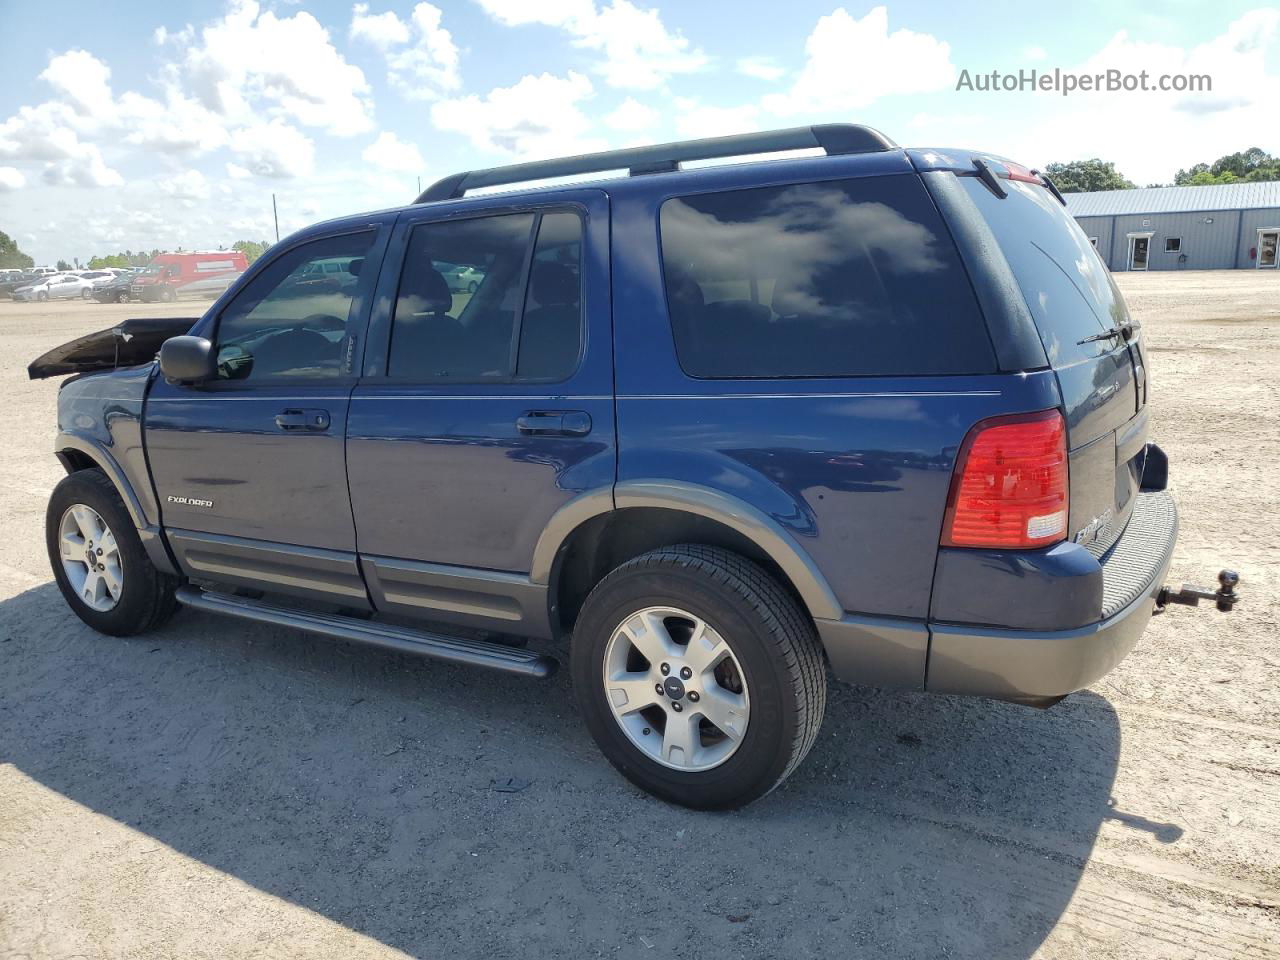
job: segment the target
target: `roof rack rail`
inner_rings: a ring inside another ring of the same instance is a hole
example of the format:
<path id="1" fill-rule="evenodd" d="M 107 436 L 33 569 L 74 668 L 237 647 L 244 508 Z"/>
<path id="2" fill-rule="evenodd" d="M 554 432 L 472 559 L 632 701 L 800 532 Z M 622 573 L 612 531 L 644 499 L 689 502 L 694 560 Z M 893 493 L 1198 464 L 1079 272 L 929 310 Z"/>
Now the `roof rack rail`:
<path id="1" fill-rule="evenodd" d="M 822 124 L 616 150 L 458 173 L 441 179 L 422 192 L 415 202 L 424 203 L 461 198 L 471 189 L 612 170 L 627 169 L 631 176 L 677 171 L 680 162 L 815 148 L 824 149 L 828 155 L 882 152 L 897 149 L 897 144 L 872 127 L 853 124 Z"/>

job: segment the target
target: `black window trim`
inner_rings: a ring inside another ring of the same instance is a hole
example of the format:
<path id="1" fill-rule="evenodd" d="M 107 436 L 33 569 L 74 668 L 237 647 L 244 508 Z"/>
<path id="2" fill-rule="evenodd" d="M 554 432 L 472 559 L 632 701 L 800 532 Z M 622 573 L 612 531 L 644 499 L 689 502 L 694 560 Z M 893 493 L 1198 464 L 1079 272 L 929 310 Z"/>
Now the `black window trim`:
<path id="1" fill-rule="evenodd" d="M 329 387 L 349 387 L 358 380 L 362 347 L 351 348 L 349 341 L 352 322 L 360 330 L 362 320 L 367 325 L 369 302 L 376 287 L 377 277 L 385 251 L 385 238 L 390 229 L 388 223 L 374 222 L 344 228 L 333 232 L 303 237 L 287 246 L 276 244 L 281 249 L 269 248 L 270 260 L 265 255 L 253 264 L 253 275 L 245 282 L 245 287 L 279 260 L 300 248 L 317 242 L 364 234 L 370 235 L 371 241 L 364 262 L 376 261 L 369 275 L 365 275 L 363 268 L 359 288 L 352 298 L 347 321 L 349 330 L 343 339 L 343 349 L 352 351 L 351 369 L 335 378 L 312 378 L 273 376 L 244 380 L 227 380 L 216 378 L 188 387 L 208 393 L 243 393 L 265 388 L 289 387 L 305 390 Z M 206 329 L 197 332 L 211 341 L 216 355 L 220 328 L 225 312 L 245 293 L 243 286 L 232 298 L 220 304 Z M 351 310 L 357 314 L 352 318 Z"/>
<path id="2" fill-rule="evenodd" d="M 1164 252 L 1181 253 L 1181 236 L 1174 237 L 1172 236 L 1165 236 L 1165 243 Z M 1174 248 L 1169 245 L 1174 242 L 1178 245 Z"/>
<path id="3" fill-rule="evenodd" d="M 442 377 L 426 379 L 416 376 L 399 376 L 388 374 L 360 376 L 360 383 L 367 385 L 393 385 L 427 390 L 438 386 L 495 386 L 554 385 L 571 382 L 582 370 L 587 348 L 586 297 L 586 253 L 589 218 L 585 205 L 576 201 L 555 200 L 544 204 L 528 203 L 416 217 L 404 221 L 405 233 L 404 245 L 398 253 L 398 267 L 387 339 L 385 368 L 390 369 L 395 332 L 395 309 L 403 276 L 404 262 L 413 231 L 418 227 L 511 215 L 533 214 L 533 221 L 524 257 L 521 291 L 517 313 L 513 321 L 511 374 L 480 379 L 473 377 Z M 543 215 L 554 213 L 571 213 L 577 217 L 581 229 L 579 249 L 579 326 L 578 351 L 572 369 L 562 378 L 517 377 L 516 367 L 531 275 L 532 262 Z"/>

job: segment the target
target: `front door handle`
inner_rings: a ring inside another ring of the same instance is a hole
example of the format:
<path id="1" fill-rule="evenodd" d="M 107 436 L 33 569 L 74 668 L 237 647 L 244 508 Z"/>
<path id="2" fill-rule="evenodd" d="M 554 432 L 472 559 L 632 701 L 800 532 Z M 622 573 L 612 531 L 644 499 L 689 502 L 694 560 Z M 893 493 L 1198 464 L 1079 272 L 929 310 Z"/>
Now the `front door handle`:
<path id="1" fill-rule="evenodd" d="M 585 436 L 590 432 L 592 424 L 590 416 L 584 411 L 527 411 L 516 419 L 516 426 L 520 433 L 533 436 L 543 435 L 576 436 Z"/>
<path id="2" fill-rule="evenodd" d="M 284 410 L 274 418 L 278 428 L 288 431 L 326 431 L 330 425 L 330 417 L 328 411 L 320 409 L 300 409 L 295 408 Z"/>

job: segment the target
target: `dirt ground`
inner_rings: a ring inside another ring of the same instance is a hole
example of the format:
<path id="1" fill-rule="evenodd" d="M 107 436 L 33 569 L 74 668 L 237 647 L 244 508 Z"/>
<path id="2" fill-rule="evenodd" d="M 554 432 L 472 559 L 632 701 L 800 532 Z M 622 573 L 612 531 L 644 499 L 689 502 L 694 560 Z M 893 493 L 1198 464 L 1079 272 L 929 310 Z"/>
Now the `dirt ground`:
<path id="1" fill-rule="evenodd" d="M 1245 603 L 1229 616 L 1178 608 L 1154 621 L 1137 650 L 1106 680 L 1045 712 L 992 702 L 834 687 L 820 743 L 784 788 L 742 812 L 712 816 L 669 807 L 634 790 L 599 757 L 575 712 L 565 671 L 543 685 L 185 612 L 158 634 L 124 641 L 95 636 L 68 612 L 52 584 L 41 534 L 46 497 L 61 471 L 51 454 L 56 382 L 27 382 L 24 364 L 49 346 L 130 315 L 174 314 L 174 307 L 0 304 L 0 441 L 7 479 L 0 491 L 6 545 L 0 559 L 0 958 L 141 957 L 715 957 L 1280 958 L 1280 648 L 1277 644 L 1280 432 L 1280 275 L 1243 272 L 1125 275 L 1118 278 L 1150 341 L 1155 435 L 1169 453 L 1183 522 L 1172 580 L 1204 581 L 1227 563 L 1240 569 Z"/>

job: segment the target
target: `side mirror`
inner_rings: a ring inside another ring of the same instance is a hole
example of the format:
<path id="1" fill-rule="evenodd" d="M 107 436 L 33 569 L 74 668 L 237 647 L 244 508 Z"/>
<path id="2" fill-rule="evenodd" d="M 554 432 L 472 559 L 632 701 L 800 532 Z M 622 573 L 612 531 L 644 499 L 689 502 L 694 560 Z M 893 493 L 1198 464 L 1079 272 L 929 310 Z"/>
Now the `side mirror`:
<path id="1" fill-rule="evenodd" d="M 159 354 L 160 369 L 166 380 L 172 383 L 195 383 L 212 379 L 216 375 L 215 359 L 212 343 L 206 338 L 185 335 L 170 338 L 162 344 Z"/>

